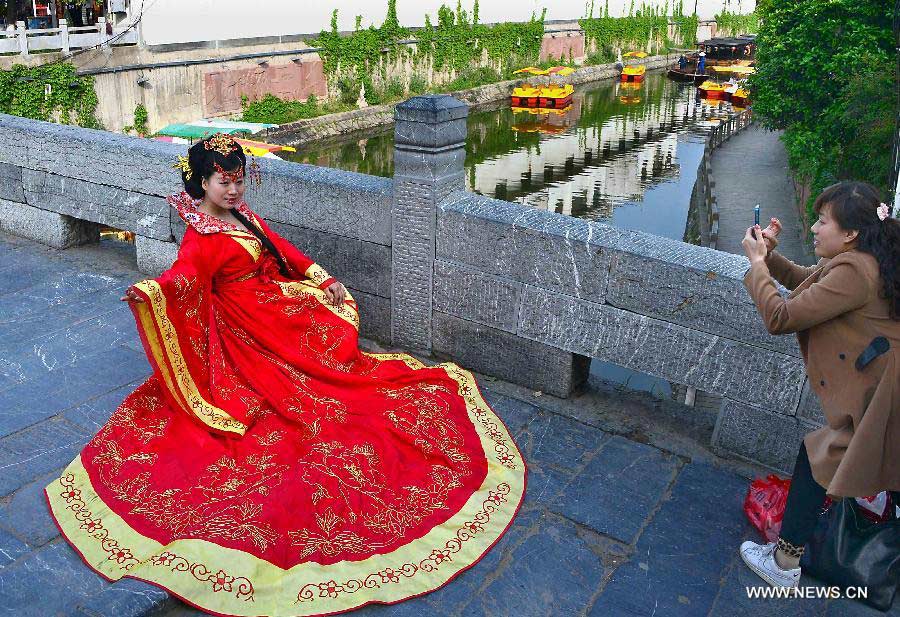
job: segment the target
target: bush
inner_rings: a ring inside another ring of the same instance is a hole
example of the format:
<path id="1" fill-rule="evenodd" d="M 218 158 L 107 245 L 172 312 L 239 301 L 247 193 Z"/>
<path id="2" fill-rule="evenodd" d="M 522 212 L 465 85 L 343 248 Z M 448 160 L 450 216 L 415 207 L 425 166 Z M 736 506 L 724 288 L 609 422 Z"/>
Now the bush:
<path id="1" fill-rule="evenodd" d="M 893 183 L 890 157 L 895 130 L 897 76 L 894 66 L 895 53 L 891 20 L 881 0 L 807 0 L 801 3 L 784 3 L 773 0 L 762 0 L 756 4 L 761 20 L 758 40 L 757 71 L 750 80 L 755 115 L 771 128 L 783 129 L 791 170 L 801 182 L 809 184 L 812 199 L 828 184 L 845 179 L 869 181 L 888 195 Z"/>
<path id="2" fill-rule="evenodd" d="M 388 100 L 395 100 L 403 98 L 405 94 L 404 82 L 399 79 L 393 79 L 385 86 L 385 98 Z"/>
<path id="3" fill-rule="evenodd" d="M 465 69 L 458 74 L 456 78 L 449 83 L 444 85 L 442 89 L 453 91 L 463 90 L 491 83 L 495 83 L 502 80 L 502 76 L 492 67 L 474 67 Z"/>
<path id="4" fill-rule="evenodd" d="M 360 82 L 355 74 L 342 74 L 338 80 L 337 84 L 340 92 L 340 101 L 347 105 L 355 105 L 359 97 L 360 87 Z"/>
<path id="5" fill-rule="evenodd" d="M 425 78 L 417 74 L 411 77 L 410 82 L 409 88 L 410 94 L 419 94 L 424 93 L 427 89 L 427 82 Z"/>
<path id="6" fill-rule="evenodd" d="M 282 124 L 297 120 L 321 115 L 316 98 L 312 95 L 306 102 L 283 100 L 271 94 L 268 94 L 260 100 L 249 103 L 244 99 L 243 121 Z"/>

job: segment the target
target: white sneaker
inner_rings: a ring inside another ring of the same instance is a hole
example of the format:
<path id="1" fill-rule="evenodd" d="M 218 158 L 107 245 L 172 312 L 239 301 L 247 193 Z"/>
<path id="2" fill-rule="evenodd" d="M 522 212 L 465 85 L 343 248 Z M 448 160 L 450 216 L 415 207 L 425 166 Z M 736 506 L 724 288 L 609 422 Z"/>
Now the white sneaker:
<path id="1" fill-rule="evenodd" d="M 747 566 L 759 576 L 771 585 L 779 587 L 798 587 L 801 571 L 800 567 L 785 570 L 778 566 L 775 560 L 776 543 L 761 545 L 748 540 L 740 546 L 740 555 Z"/>

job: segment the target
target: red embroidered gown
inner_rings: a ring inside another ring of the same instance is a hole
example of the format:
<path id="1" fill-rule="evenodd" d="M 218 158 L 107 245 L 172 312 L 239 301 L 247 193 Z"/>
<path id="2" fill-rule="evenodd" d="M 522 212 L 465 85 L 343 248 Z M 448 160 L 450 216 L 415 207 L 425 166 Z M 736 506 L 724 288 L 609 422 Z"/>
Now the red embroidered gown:
<path id="1" fill-rule="evenodd" d="M 196 202 L 184 193 L 169 200 L 188 224 L 175 264 L 160 277 L 135 284 L 145 302 L 131 305 L 154 374 L 127 397 L 108 422 L 46 491 L 51 511 L 65 537 L 92 568 L 111 581 L 127 575 L 156 584 L 212 614 L 288 616 L 336 613 L 372 602 L 392 603 L 431 591 L 478 561 L 507 528 L 523 499 L 526 466 L 507 429 L 482 398 L 472 374 L 451 363 L 428 367 L 406 354 L 367 354 L 358 349 L 358 312 L 352 297 L 336 308 L 326 303 L 323 289 L 335 280 L 242 204 L 239 210 L 271 239 L 287 263 L 291 277 L 280 275 L 276 260 L 253 235 L 198 211 Z"/>

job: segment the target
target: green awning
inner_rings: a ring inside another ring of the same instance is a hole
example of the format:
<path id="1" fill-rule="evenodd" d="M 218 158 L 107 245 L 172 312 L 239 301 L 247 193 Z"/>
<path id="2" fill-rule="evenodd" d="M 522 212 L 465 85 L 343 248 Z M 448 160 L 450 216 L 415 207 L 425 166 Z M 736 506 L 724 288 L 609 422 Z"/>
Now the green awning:
<path id="1" fill-rule="evenodd" d="M 157 134 L 162 135 L 192 139 L 203 139 L 211 135 L 218 133 L 223 133 L 231 135 L 240 134 L 251 134 L 250 130 L 243 128 L 228 128 L 209 126 L 199 126 L 188 124 L 171 124 L 156 132 Z"/>

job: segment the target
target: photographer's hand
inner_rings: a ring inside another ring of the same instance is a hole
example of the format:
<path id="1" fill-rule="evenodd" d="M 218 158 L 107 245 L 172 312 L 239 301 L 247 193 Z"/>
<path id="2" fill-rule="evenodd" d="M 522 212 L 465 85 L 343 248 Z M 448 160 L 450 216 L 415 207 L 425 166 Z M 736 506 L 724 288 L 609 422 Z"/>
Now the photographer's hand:
<path id="1" fill-rule="evenodd" d="M 767 252 L 766 239 L 763 237 L 762 230 L 758 224 L 747 229 L 743 240 L 742 245 L 748 258 L 752 264 L 756 262 L 764 262 Z"/>
<path id="2" fill-rule="evenodd" d="M 778 245 L 777 236 L 782 232 L 782 225 L 779 219 L 772 217 L 770 220 L 770 224 L 761 232 L 766 244 L 767 253 L 772 251 Z"/>

